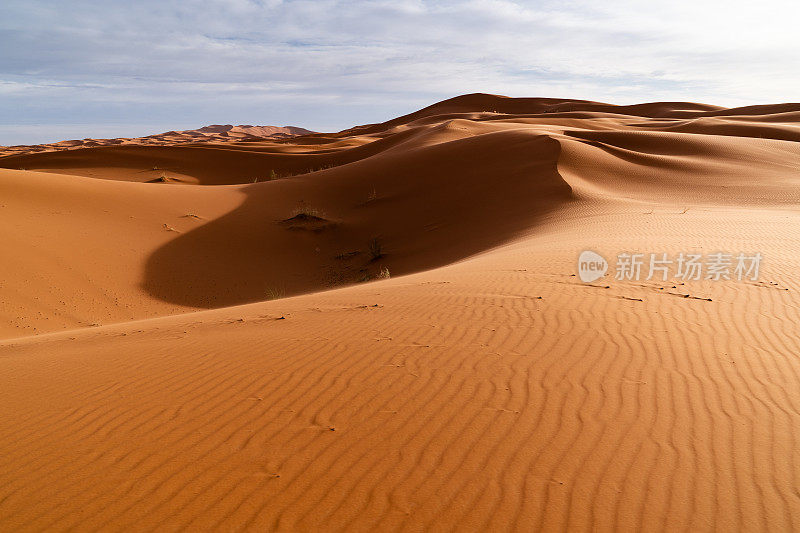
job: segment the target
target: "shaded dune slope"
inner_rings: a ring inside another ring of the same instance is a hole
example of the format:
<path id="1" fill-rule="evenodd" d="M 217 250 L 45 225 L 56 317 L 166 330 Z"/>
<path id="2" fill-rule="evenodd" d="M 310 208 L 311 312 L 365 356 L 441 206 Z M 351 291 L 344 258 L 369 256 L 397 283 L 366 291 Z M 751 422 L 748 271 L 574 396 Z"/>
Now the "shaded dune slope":
<path id="1" fill-rule="evenodd" d="M 559 145 L 548 137 L 525 131 L 501 132 L 397 152 L 390 152 L 344 166 L 295 178 L 241 188 L 245 198 L 240 208 L 168 243 L 148 259 L 144 289 L 161 299 L 189 306 L 212 307 L 262 300 L 270 294 L 294 294 L 374 277 L 385 267 L 396 275 L 438 266 L 476 253 L 506 241 L 535 225 L 536 221 L 571 198 L 571 190 L 556 171 Z M 511 203 L 504 201 L 510 194 L 516 199 Z"/>

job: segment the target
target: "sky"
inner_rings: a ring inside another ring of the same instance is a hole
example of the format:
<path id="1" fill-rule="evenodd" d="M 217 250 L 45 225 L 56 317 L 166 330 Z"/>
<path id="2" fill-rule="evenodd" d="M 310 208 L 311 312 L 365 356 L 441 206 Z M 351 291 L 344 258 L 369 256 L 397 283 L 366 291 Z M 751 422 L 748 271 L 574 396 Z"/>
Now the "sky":
<path id="1" fill-rule="evenodd" d="M 800 3 L 794 1 L 684 0 L 642 2 L 633 0 L 549 1 L 472 0 L 468 1 L 296 0 L 69 1 L 1 0 L 0 5 L 0 145 L 25 144 L 89 137 L 138 136 L 211 124 L 295 125 L 318 131 L 336 131 L 359 124 L 383 121 L 459 94 L 482 92 L 507 95 L 586 99 L 621 104 L 655 101 L 693 101 L 729 106 L 800 101 Z"/>

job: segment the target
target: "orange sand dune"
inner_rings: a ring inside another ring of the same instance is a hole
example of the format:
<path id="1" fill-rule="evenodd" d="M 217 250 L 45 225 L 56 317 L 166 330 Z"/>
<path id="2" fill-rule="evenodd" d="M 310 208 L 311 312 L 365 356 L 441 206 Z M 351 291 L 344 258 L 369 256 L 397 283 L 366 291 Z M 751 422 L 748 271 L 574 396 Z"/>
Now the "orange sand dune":
<path id="1" fill-rule="evenodd" d="M 7 245 L 0 312 L 0 530 L 252 530 L 312 531 L 457 530 L 791 530 L 800 528 L 800 335 L 800 276 L 800 104 L 729 109 L 681 102 L 618 106 L 585 101 L 465 95 L 390 121 L 334 133 L 247 142 L 106 146 L 0 157 L 0 234 Z M 760 252 L 765 259 L 759 280 L 615 280 L 613 272 L 590 284 L 576 278 L 576 256 L 587 248 L 613 259 L 619 252 Z"/>
<path id="2" fill-rule="evenodd" d="M 167 144 L 171 145 L 201 142 L 207 143 L 260 141 L 266 138 L 276 140 L 315 133 L 309 130 L 293 126 L 278 127 L 274 126 L 232 125 L 210 125 L 194 130 L 171 131 L 138 138 L 87 139 L 62 141 L 48 144 L 32 145 L 0 146 L 0 156 L 21 155 L 27 154 L 103 146 L 134 145 L 142 145 L 155 146 Z M 20 162 L 27 161 L 20 158 Z"/>

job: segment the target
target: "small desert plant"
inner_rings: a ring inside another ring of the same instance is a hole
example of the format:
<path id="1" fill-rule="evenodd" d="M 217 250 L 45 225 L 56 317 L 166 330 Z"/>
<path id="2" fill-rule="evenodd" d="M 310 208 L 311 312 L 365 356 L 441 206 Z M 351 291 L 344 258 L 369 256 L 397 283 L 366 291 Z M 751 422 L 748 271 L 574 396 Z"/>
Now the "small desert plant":
<path id="1" fill-rule="evenodd" d="M 325 170 L 336 167 L 338 165 L 331 163 L 327 164 L 326 164 L 316 167 L 311 167 L 306 169 L 304 173 L 310 173 Z"/>
<path id="2" fill-rule="evenodd" d="M 273 300 L 283 298 L 285 295 L 285 288 L 267 288 L 266 295 L 268 300 Z"/>
<path id="3" fill-rule="evenodd" d="M 281 177 L 274 169 L 270 169 L 269 173 L 265 179 L 263 180 L 266 181 L 270 181 L 279 179 Z M 254 177 L 252 182 L 255 183 L 259 182 L 260 177 L 256 176 L 257 177 Z"/>
<path id="4" fill-rule="evenodd" d="M 375 188 L 373 188 L 369 195 L 367 200 L 368 202 L 373 201 L 377 199 L 377 193 Z"/>
<path id="5" fill-rule="evenodd" d="M 377 277 L 381 279 L 389 279 L 390 277 L 390 273 L 388 269 L 389 268 L 382 267 Z"/>
<path id="6" fill-rule="evenodd" d="M 373 261 L 383 257 L 383 250 L 381 242 L 378 238 L 372 238 L 368 244 L 368 252 L 371 260 Z"/>
<path id="7" fill-rule="evenodd" d="M 311 207 L 306 206 L 302 206 L 297 208 L 292 211 L 292 217 L 307 218 L 316 218 L 321 219 L 325 217 L 324 211 Z"/>
<path id="8" fill-rule="evenodd" d="M 343 260 L 350 259 L 357 255 L 361 253 L 362 252 L 355 250 L 357 251 L 344 252 L 340 253 L 335 256 L 336 259 Z"/>

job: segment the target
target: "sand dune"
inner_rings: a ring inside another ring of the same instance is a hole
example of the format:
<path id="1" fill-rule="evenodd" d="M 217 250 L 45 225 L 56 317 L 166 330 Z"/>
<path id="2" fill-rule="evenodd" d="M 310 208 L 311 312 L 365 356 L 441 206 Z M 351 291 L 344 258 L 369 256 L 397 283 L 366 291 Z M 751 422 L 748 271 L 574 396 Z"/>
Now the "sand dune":
<path id="1" fill-rule="evenodd" d="M 0 530 L 340 530 L 800 530 L 800 362 L 798 278 L 800 235 L 800 103 L 732 109 L 689 103 L 659 103 L 625 106 L 570 100 L 464 95 L 393 120 L 339 132 L 276 139 L 138 143 L 44 152 L 34 149 L 0 159 L 0 235 L 7 244 L 0 316 Z M 577 254 L 587 248 L 613 259 L 618 252 L 761 252 L 765 262 L 759 280 L 669 282 L 652 280 L 580 282 L 575 275 Z"/>
<path id="2" fill-rule="evenodd" d="M 207 143 L 260 141 L 264 139 L 280 140 L 315 133 L 303 128 L 292 126 L 278 127 L 274 126 L 232 125 L 210 125 L 194 130 L 171 131 L 138 138 L 84 139 L 63 141 L 45 144 L 33 145 L 0 146 L 0 157 L 5 156 L 78 149 L 102 146 L 139 145 L 156 146 L 195 143 Z M 28 160 L 22 159 L 12 161 L 23 163 Z"/>

